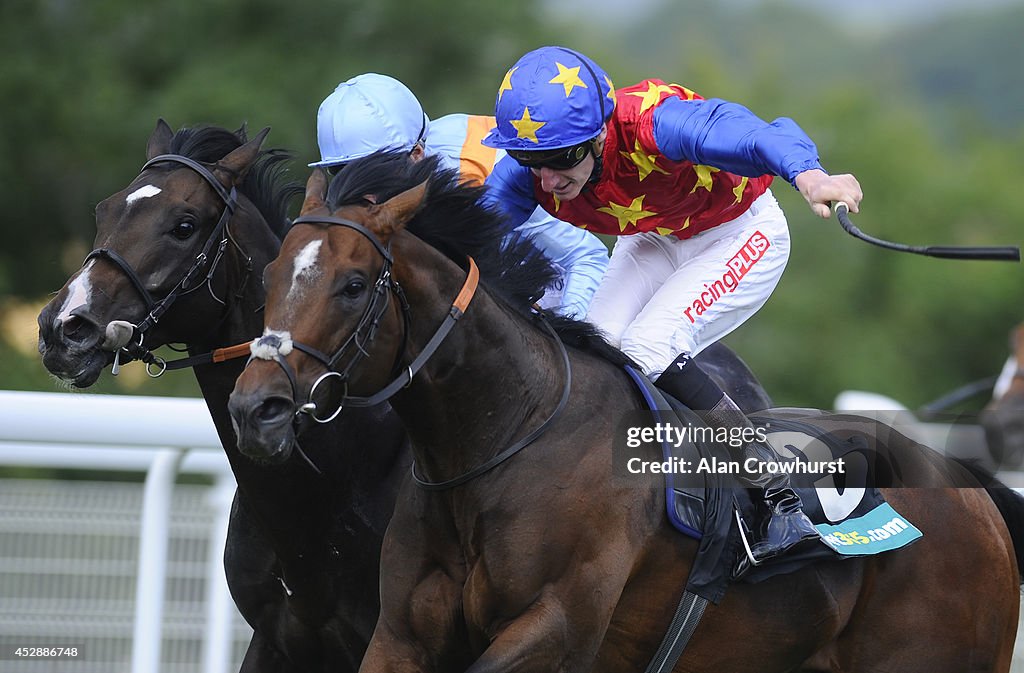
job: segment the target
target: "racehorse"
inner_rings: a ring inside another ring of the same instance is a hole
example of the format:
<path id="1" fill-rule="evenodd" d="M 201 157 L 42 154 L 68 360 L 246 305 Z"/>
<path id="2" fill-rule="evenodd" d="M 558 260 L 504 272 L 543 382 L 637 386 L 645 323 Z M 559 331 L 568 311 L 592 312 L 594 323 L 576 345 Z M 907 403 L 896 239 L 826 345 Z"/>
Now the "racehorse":
<path id="1" fill-rule="evenodd" d="M 1019 467 L 1024 461 L 1024 323 L 1015 327 L 1010 333 L 1010 354 L 996 383 L 992 399 L 982 411 L 980 418 L 990 450 L 997 464 L 1003 467 Z"/>
<path id="2" fill-rule="evenodd" d="M 303 209 L 266 274 L 268 293 L 263 357 L 251 360 L 228 402 L 242 441 L 265 447 L 293 441 L 295 414 L 330 414 L 337 403 L 352 408 L 387 395 L 413 438 L 414 480 L 404 483 L 383 545 L 381 575 L 382 612 L 360 671 L 642 671 L 665 631 L 699 543 L 676 533 L 666 520 L 664 488 L 641 489 L 613 477 L 613 441 L 622 414 L 644 408 L 641 395 L 614 358 L 574 327 L 568 348 L 549 336 L 528 308 L 538 293 L 523 276 L 542 277 L 528 246 L 511 243 L 494 252 L 503 227 L 494 212 L 479 204 L 480 191 L 455 182 L 453 175 L 378 154 L 351 163 L 330 183 L 319 169 L 309 177 Z M 732 584 L 719 604 L 708 607 L 675 671 L 920 671 L 925 672 L 1008 671 L 1017 627 L 1020 579 L 1018 571 L 1024 507 L 1006 488 L 956 488 L 934 453 L 895 433 L 885 440 L 927 488 L 882 488 L 886 500 L 924 533 L 913 545 L 879 555 L 818 563 L 756 583 Z M 840 436 L 857 423 L 856 417 L 820 415 L 810 421 Z M 380 194 L 381 171 L 395 183 L 393 199 L 361 199 L 362 194 Z"/>
<path id="3" fill-rule="evenodd" d="M 247 142 L 244 129 L 236 133 L 214 127 L 182 128 L 175 134 L 161 119 L 148 142 L 146 167 L 127 187 L 98 204 L 96 250 L 39 315 L 40 351 L 50 372 L 80 388 L 90 386 L 120 350 L 108 342 L 122 321 L 151 328 L 130 333 L 132 347 L 141 339 L 148 350 L 169 343 L 185 343 L 198 364 L 193 368 L 237 482 L 225 550 L 225 568 L 231 594 L 254 633 L 242 664 L 242 672 L 298 673 L 356 671 L 379 611 L 377 584 L 380 545 L 400 481 L 409 471 L 408 443 L 401 423 L 387 405 L 355 411 L 326 425 L 314 424 L 304 432 L 300 446 L 311 465 L 288 444 L 270 453 L 248 457 L 239 451 L 225 404 L 245 358 L 211 362 L 205 355 L 254 339 L 263 329 L 261 270 L 276 255 L 287 226 L 286 205 L 302 186 L 286 182 L 284 152 L 260 149 L 266 132 Z M 156 373 L 162 361 L 150 359 L 149 366 Z"/>
<path id="4" fill-rule="evenodd" d="M 145 353 L 167 343 L 187 343 L 190 354 L 205 361 L 193 368 L 239 486 L 231 513 L 225 557 L 226 576 L 235 602 L 254 631 L 241 671 L 355 671 L 372 631 L 378 613 L 377 566 L 383 532 L 392 511 L 399 478 L 408 473 L 410 456 L 401 424 L 388 406 L 352 410 L 328 424 L 308 423 L 302 427 L 301 448 L 316 466 L 311 468 L 290 444 L 247 456 L 239 451 L 225 403 L 243 363 L 233 358 L 214 364 L 201 356 L 253 340 L 263 329 L 262 311 L 265 295 L 260 279 L 263 267 L 276 255 L 288 225 L 285 210 L 294 188 L 284 183 L 280 170 L 286 157 L 274 151 L 259 151 L 262 137 L 247 143 L 245 134 L 212 127 L 179 130 L 176 134 L 161 120 L 148 142 L 147 157 L 152 162 L 129 186 L 97 207 L 97 251 L 61 290 L 39 315 L 40 347 L 44 363 L 53 374 L 81 389 L 92 385 L 119 349 L 108 342 L 110 328 L 124 322 L 140 323 L 187 273 L 197 260 L 225 210 L 225 197 L 199 171 L 216 175 L 225 191 L 236 185 L 238 202 L 216 245 L 226 240 L 219 262 L 199 265 L 193 289 L 175 293 L 176 300 L 144 334 Z M 767 408 L 771 400 L 740 358 L 723 346 L 702 353 L 701 364 L 749 411 Z M 199 168 L 181 163 L 181 157 L 202 163 Z M 151 359 L 148 365 L 156 374 L 162 364 Z M 180 159 L 155 160 L 169 152 Z"/>

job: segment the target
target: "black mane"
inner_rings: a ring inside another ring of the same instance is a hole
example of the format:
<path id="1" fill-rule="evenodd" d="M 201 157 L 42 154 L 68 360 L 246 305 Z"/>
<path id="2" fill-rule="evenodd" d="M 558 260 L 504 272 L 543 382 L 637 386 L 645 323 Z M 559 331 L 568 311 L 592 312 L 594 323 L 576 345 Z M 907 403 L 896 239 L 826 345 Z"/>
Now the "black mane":
<path id="1" fill-rule="evenodd" d="M 263 150 L 239 187 L 239 192 L 245 195 L 256 207 L 277 237 L 283 239 L 289 226 L 287 214 L 289 204 L 293 197 L 303 192 L 302 184 L 287 180 L 288 163 L 292 157 L 292 153 L 279 149 Z M 209 164 L 215 163 L 248 141 L 245 125 L 234 132 L 220 127 L 205 126 L 185 127 L 178 130 L 171 139 L 170 152 Z"/>
<path id="2" fill-rule="evenodd" d="M 327 205 L 332 211 L 344 205 L 366 203 L 366 195 L 373 195 L 380 203 L 427 181 L 428 187 L 424 205 L 406 227 L 409 231 L 465 268 L 467 256 L 473 257 L 480 269 L 482 281 L 490 291 L 522 314 L 529 315 L 533 306 L 560 275 L 550 260 L 537 249 L 529 238 L 515 234 L 510 236 L 508 223 L 498 209 L 485 203 L 483 197 L 485 188 L 460 182 L 457 171 L 441 168 L 435 156 L 413 163 L 405 151 L 385 151 L 375 153 L 347 164 L 331 182 L 327 196 Z M 559 317 L 546 313 L 566 343 L 598 354 L 616 363 L 627 364 L 628 358 L 607 343 L 596 328 L 589 323 Z"/>

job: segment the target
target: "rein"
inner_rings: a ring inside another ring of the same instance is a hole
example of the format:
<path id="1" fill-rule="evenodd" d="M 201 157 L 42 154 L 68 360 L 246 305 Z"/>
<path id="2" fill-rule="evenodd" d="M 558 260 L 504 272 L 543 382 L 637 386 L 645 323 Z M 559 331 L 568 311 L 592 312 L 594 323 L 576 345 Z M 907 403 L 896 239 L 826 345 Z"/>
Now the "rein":
<path id="1" fill-rule="evenodd" d="M 384 261 L 370 300 L 354 332 L 333 355 L 328 355 L 313 347 L 285 338 L 276 333 L 265 334 L 252 343 L 252 358 L 275 361 L 288 377 L 294 399 L 298 399 L 297 375 L 285 358 L 293 349 L 302 352 L 318 361 L 329 369 L 312 384 L 306 404 L 298 405 L 294 413 L 296 421 L 302 413 L 319 423 L 328 423 L 335 419 L 345 407 L 369 407 L 385 402 L 400 390 L 408 386 L 416 375 L 434 354 L 466 311 L 479 285 L 479 270 L 473 257 L 468 257 L 469 267 L 466 279 L 443 321 L 423 349 L 407 367 L 400 367 L 397 360 L 394 369 L 401 371 L 377 393 L 366 397 L 342 395 L 336 408 L 328 416 L 317 416 L 317 404 L 314 400 L 316 389 L 327 380 L 335 378 L 347 388 L 348 377 L 356 364 L 368 355 L 364 346 L 372 342 L 388 304 L 387 297 L 393 293 L 400 299 L 404 325 L 403 344 L 398 351 L 398 359 L 404 351 L 411 321 L 408 304 L 401 288 L 390 272 L 394 261 L 389 247 L 382 244 L 374 233 L 361 224 L 341 217 L 298 217 L 293 224 L 321 224 L 346 227 L 355 230 L 371 242 Z M 448 490 L 465 483 L 491 470 L 531 444 L 553 424 L 567 405 L 571 388 L 571 366 L 565 346 L 548 322 L 538 312 L 537 317 L 559 347 L 565 370 L 565 383 L 561 398 L 553 411 L 543 423 L 514 444 L 477 467 L 458 477 L 440 482 L 425 481 L 417 473 L 413 462 L 412 478 L 419 487 L 432 491 Z M 334 369 L 352 344 L 359 348 L 341 372 Z"/>
<path id="2" fill-rule="evenodd" d="M 237 192 L 235 186 L 228 191 L 205 166 L 191 158 L 175 154 L 163 154 L 148 160 L 141 169 L 140 173 L 157 164 L 164 163 L 178 163 L 192 169 L 207 182 L 224 203 L 224 208 L 203 248 L 179 282 L 161 300 L 155 300 L 130 264 L 120 254 L 108 248 L 93 249 L 86 257 L 84 263 L 97 258 L 109 261 L 123 273 L 146 304 L 147 316 L 140 324 L 131 326 L 132 334 L 127 344 L 117 349 L 112 373 L 117 374 L 121 363 L 119 354 L 124 350 L 129 360 L 138 359 L 146 363 L 149 376 L 156 378 L 169 369 L 176 369 L 228 359 L 224 353 L 234 353 L 229 357 L 238 357 L 244 354 L 244 350 L 234 351 L 248 344 L 242 344 L 210 353 L 169 363 L 155 355 L 143 345 L 144 336 L 161 318 L 179 297 L 190 293 L 205 285 L 214 299 L 226 307 L 226 302 L 218 297 L 212 287 L 212 278 L 224 254 L 229 240 L 241 253 L 245 254 L 231 236 L 227 224 L 234 213 L 237 203 Z M 192 285 L 200 271 L 208 266 L 204 283 Z M 248 273 L 252 271 L 252 258 L 246 256 Z"/>
<path id="3" fill-rule="evenodd" d="M 415 461 L 411 469 L 413 479 L 417 486 L 429 491 L 439 491 L 451 489 L 471 481 L 501 464 L 528 446 L 542 435 L 558 419 L 569 400 L 571 387 L 571 364 L 564 344 L 549 323 L 544 319 L 542 314 L 538 313 L 536 315 L 542 325 L 552 337 L 559 348 L 565 371 L 565 382 L 562 395 L 556 407 L 545 421 L 525 436 L 484 463 L 455 478 L 439 482 L 432 482 L 422 479 L 416 472 Z"/>
<path id="4" fill-rule="evenodd" d="M 408 367 L 399 368 L 398 360 L 404 351 L 411 321 L 408 303 L 400 286 L 391 273 L 394 260 L 389 247 L 382 244 L 374 233 L 359 223 L 346 219 L 327 216 L 307 216 L 297 218 L 292 225 L 315 224 L 345 227 L 356 231 L 369 241 L 382 257 L 384 262 L 373 289 L 373 293 L 356 327 L 350 337 L 330 356 L 313 347 L 286 339 L 275 333 L 265 334 L 252 343 L 250 362 L 255 358 L 275 361 L 289 378 L 294 400 L 299 398 L 297 378 L 293 369 L 284 357 L 294 348 L 317 360 L 328 370 L 313 383 L 306 402 L 296 408 L 294 415 L 305 414 L 318 423 L 328 423 L 334 420 L 345 406 L 368 407 L 384 402 L 408 384 L 435 351 L 463 314 L 478 287 L 479 271 L 471 258 L 466 282 L 454 302 L 445 320 L 420 354 Z M 403 342 L 398 350 L 393 370 L 401 372 L 380 391 L 368 397 L 342 395 L 336 408 L 328 415 L 317 415 L 318 408 L 314 398 L 316 390 L 329 379 L 336 379 L 347 389 L 349 376 L 359 362 L 368 356 L 367 346 L 373 341 L 392 294 L 398 298 L 403 319 Z M 354 348 L 343 370 L 338 371 L 335 367 Z"/>

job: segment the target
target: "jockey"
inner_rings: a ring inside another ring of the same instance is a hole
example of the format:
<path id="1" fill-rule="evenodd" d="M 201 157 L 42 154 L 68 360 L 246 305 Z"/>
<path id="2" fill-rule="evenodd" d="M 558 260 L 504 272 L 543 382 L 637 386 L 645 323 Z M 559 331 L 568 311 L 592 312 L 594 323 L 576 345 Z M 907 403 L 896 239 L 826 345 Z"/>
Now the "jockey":
<path id="1" fill-rule="evenodd" d="M 482 145 L 481 140 L 494 125 L 494 117 L 451 114 L 432 121 L 425 115 L 418 100 L 406 86 L 394 78 L 368 72 L 343 82 L 320 104 L 317 117 L 317 137 L 322 160 L 308 165 L 325 167 L 332 173 L 346 163 L 379 150 L 407 150 L 414 161 L 425 155 L 437 156 L 442 167 L 456 169 L 463 180 L 481 185 L 505 153 Z M 608 251 L 604 243 L 595 235 L 556 219 L 536 206 L 518 224 L 516 231 L 527 236 L 563 273 L 558 287 L 549 288 L 541 302 L 541 307 L 557 309 L 562 314 L 583 316 L 608 264 Z M 574 271 L 567 282 L 563 271 L 570 268 Z"/>
<path id="2" fill-rule="evenodd" d="M 489 197 L 519 223 L 538 205 L 559 218 L 593 232 L 618 236 L 606 274 L 586 315 L 661 388 L 698 413 L 712 427 L 752 427 L 735 403 L 693 362 L 693 356 L 740 325 L 764 305 L 784 271 L 790 248 L 787 220 L 768 187 L 776 174 L 796 186 L 817 215 L 829 217 L 829 201 L 842 200 L 856 213 L 863 194 L 853 175 L 830 176 L 821 168 L 815 145 L 793 121 L 784 117 L 767 124 L 741 105 L 716 99 L 707 100 L 681 85 L 650 79 L 616 91 L 606 73 L 590 59 L 565 47 L 544 47 L 525 54 L 504 76 L 495 103 L 496 126 L 482 142 L 508 153 L 487 180 Z M 779 459 L 769 447 L 751 442 L 733 458 L 762 468 L 741 476 L 761 492 L 769 515 L 761 541 L 752 547 L 752 562 L 759 563 L 806 539 L 818 537 L 785 473 L 769 472 L 767 462 Z"/>

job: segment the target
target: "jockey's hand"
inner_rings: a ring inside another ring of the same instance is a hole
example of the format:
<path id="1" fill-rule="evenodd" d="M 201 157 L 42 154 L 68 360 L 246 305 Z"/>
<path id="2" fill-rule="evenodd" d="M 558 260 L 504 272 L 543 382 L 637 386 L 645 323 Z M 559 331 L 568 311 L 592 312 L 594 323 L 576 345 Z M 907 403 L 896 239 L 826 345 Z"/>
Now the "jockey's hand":
<path id="1" fill-rule="evenodd" d="M 863 194 L 858 181 L 852 174 L 830 175 L 819 169 L 811 169 L 797 175 L 794 182 L 797 188 L 815 213 L 819 216 L 826 219 L 831 216 L 831 203 L 839 201 L 846 203 L 851 213 L 858 213 Z"/>

